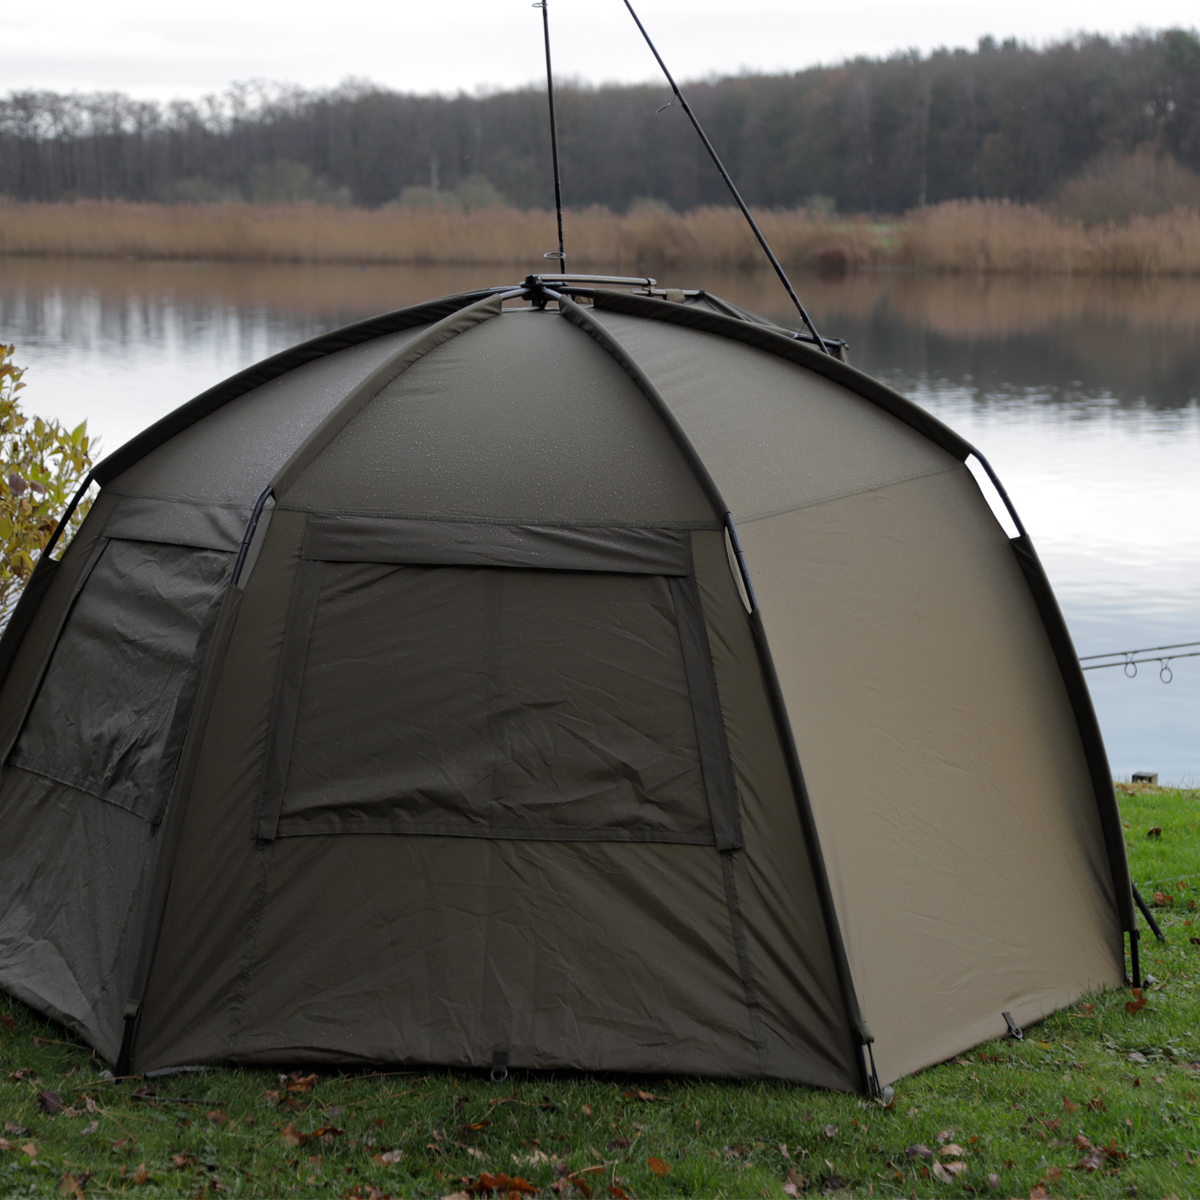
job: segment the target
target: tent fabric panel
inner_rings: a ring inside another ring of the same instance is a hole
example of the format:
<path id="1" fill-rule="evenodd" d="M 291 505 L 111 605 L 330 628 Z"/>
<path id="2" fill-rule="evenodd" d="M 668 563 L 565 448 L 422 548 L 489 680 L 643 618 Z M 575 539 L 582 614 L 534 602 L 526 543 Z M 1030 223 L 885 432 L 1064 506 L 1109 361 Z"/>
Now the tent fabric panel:
<path id="1" fill-rule="evenodd" d="M 423 323 L 302 364 L 233 398 L 191 423 L 183 423 L 173 436 L 124 468 L 106 487 L 123 495 L 238 506 L 248 510 L 262 489 L 333 408 L 377 366 L 426 331 Z"/>
<path id="2" fill-rule="evenodd" d="M 687 540 L 683 531 L 658 527 L 623 527 L 535 525 L 509 525 L 491 522 L 447 521 L 313 515 L 309 519 L 304 552 L 306 558 L 330 561 L 493 567 L 516 567 L 603 572 L 630 572 L 661 575 L 686 575 L 690 569 Z"/>
<path id="3" fill-rule="evenodd" d="M 166 904 L 144 995 L 132 1066 L 137 1071 L 154 1067 L 163 1048 L 177 1043 L 182 1031 L 225 1005 L 229 994 L 238 988 L 243 925 L 252 911 L 259 848 L 255 836 L 277 669 L 284 638 L 289 595 L 301 557 L 305 519 L 299 514 L 276 510 L 253 573 L 248 580 L 216 679 L 212 703 L 196 756 L 196 768 L 187 790 L 180 795 L 178 842 Z"/>
<path id="4" fill-rule="evenodd" d="M 487 291 L 455 294 L 364 320 L 321 335 L 262 360 L 215 385 L 153 424 L 97 464 L 95 476 L 104 487 L 172 438 L 253 390 L 307 365 L 355 347 L 436 322 L 480 299 Z"/>
<path id="5" fill-rule="evenodd" d="M 145 894 L 156 861 L 157 843 L 147 822 L 59 782 L 9 767 L 0 786 L 0 898 L 0 986 L 85 1039 L 111 1061 L 115 1061 L 121 1038 L 121 1017 L 137 952 Z"/>
<path id="6" fill-rule="evenodd" d="M 755 1075 L 759 1058 L 732 943 L 719 857 L 710 847 L 367 837 L 281 840 L 262 855 L 252 884 L 259 898 L 250 942 L 238 945 L 246 965 L 242 986 L 184 1030 L 168 1054 L 173 1062 L 207 1061 L 217 1056 L 252 1062 L 334 1061 L 436 1063 L 454 1067 L 487 1067 L 496 1049 L 507 1050 L 511 1067 Z"/>
<path id="7" fill-rule="evenodd" d="M 36 610 L 21 612 L 24 596 L 0 643 L 0 659 L 7 659 L 10 665 L 0 684 L 0 745 L 5 756 L 16 740 L 37 686 L 82 579 L 93 564 L 107 518 L 118 499 L 102 492 L 59 561 L 39 562 L 34 575 L 50 571 L 52 577 L 36 597 Z"/>
<path id="8" fill-rule="evenodd" d="M 716 334 L 599 310 L 594 314 L 646 372 L 680 422 L 740 522 L 909 478 L 956 469 L 959 460 L 893 415 L 839 383 L 794 363 Z"/>
<path id="9" fill-rule="evenodd" d="M 250 516 L 250 509 L 208 505 L 204 506 L 135 496 L 120 499 L 104 527 L 104 537 L 129 541 L 151 542 L 230 552 L 237 552 Z"/>
<path id="10" fill-rule="evenodd" d="M 915 403 L 872 377 L 850 366 L 840 354 L 836 356 L 820 351 L 811 340 L 793 337 L 792 333 L 770 328 L 769 324 L 723 315 L 702 305 L 671 303 L 651 297 L 599 290 L 592 293 L 596 315 L 621 314 L 711 334 L 758 349 L 799 365 L 807 371 L 837 383 L 889 413 L 962 462 L 972 453 L 973 447 L 955 431 Z"/>
<path id="11" fill-rule="evenodd" d="M 1079 732 L 1045 629 L 1009 544 L 966 468 L 739 526 L 809 790 L 859 1000 L 876 1037 L 875 1057 L 882 1080 L 895 1079 L 1004 1032 L 1003 1010 L 1029 1023 L 1094 988 L 1123 982 L 1123 941 L 1107 854 Z"/>
<path id="12" fill-rule="evenodd" d="M 719 748 L 701 755 L 693 711 L 694 695 L 707 681 L 691 678 L 680 635 L 687 622 L 665 577 L 492 568 L 313 563 L 323 576 L 292 609 L 297 635 L 289 638 L 280 680 L 295 712 L 276 712 L 279 741 L 293 728 L 290 748 L 272 751 L 269 783 L 283 784 L 282 795 L 265 795 L 260 836 L 347 833 L 437 834 L 451 836 L 713 842 L 707 791 L 718 792 L 712 806 L 724 817 L 731 799 L 703 769 L 722 762 Z M 362 697 L 371 697 L 370 720 L 363 720 Z"/>
<path id="13" fill-rule="evenodd" d="M 158 816 L 165 801 L 186 727 L 197 676 L 197 659 L 232 561 L 228 553 L 161 544 L 110 540 L 104 547 L 65 624 L 28 717 L 8 762 L 15 766 L 51 778 L 149 819 Z"/>
<path id="14" fill-rule="evenodd" d="M 624 371 L 590 338 L 554 313 L 506 312 L 441 345 L 399 375 L 351 420 L 298 479 L 280 503 L 317 512 L 389 516 L 486 518 L 507 523 L 610 523 L 712 525 L 717 517 L 662 421 Z"/>
<path id="15" fill-rule="evenodd" d="M 812 849 L 806 845 L 783 752 L 771 712 L 747 615 L 732 573 L 723 533 L 693 532 L 692 551 L 722 709 L 741 818 L 745 851 L 734 856 L 739 901 L 764 1038 L 764 1058 L 774 1074 L 840 1090 L 859 1089 L 858 1049 L 848 1019 L 811 866 Z"/>

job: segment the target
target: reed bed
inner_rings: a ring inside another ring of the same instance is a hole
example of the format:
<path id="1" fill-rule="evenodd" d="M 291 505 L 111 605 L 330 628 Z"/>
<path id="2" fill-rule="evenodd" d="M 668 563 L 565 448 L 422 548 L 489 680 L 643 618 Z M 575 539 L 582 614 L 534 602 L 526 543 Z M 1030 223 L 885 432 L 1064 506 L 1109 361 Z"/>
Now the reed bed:
<path id="1" fill-rule="evenodd" d="M 0 254 L 180 260 L 514 267 L 544 271 L 551 265 L 542 256 L 556 241 L 552 214 L 498 207 L 465 213 L 429 208 L 340 209 L 314 204 L 159 205 L 106 200 L 48 204 L 0 202 Z M 1037 275 L 1200 276 L 1200 213 L 1188 210 L 1104 225 L 1064 220 L 1043 209 L 1001 202 L 949 202 L 884 223 L 865 217 L 835 217 L 803 211 L 762 211 L 757 217 L 781 260 L 791 268 L 843 269 L 896 267 L 940 272 Z M 643 206 L 622 214 L 595 207 L 568 213 L 569 264 L 573 269 L 602 268 L 637 273 L 679 268 L 733 271 L 763 268 L 763 255 L 736 210 L 713 207 L 681 213 Z"/>

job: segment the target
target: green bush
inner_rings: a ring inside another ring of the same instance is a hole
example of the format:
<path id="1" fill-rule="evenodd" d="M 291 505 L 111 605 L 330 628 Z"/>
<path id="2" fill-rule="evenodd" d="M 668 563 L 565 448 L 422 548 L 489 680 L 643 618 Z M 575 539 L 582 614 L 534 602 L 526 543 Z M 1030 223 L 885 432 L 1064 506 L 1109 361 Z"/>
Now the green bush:
<path id="1" fill-rule="evenodd" d="M 13 364 L 14 346 L 0 344 L 0 569 L 0 629 L 8 622 L 22 589 L 55 528 L 60 516 L 92 465 L 93 440 L 88 436 L 86 420 L 69 432 L 60 422 L 22 414 L 17 394 L 26 386 L 21 380 L 25 370 Z M 91 501 L 85 501 L 76 509 L 57 547 L 59 555 L 83 520 Z"/>

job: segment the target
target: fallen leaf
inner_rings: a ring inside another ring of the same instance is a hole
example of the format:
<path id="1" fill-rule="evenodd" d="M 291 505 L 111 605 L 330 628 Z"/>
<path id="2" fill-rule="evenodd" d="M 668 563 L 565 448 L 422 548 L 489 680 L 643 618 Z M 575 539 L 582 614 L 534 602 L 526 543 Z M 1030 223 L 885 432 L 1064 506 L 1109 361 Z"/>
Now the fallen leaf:
<path id="1" fill-rule="evenodd" d="M 28 1079 L 37 1080 L 36 1071 L 32 1068 L 20 1068 L 10 1073 L 7 1077 L 10 1081 L 18 1081 Z"/>
<path id="2" fill-rule="evenodd" d="M 549 1155 L 539 1149 L 535 1149 L 529 1154 L 520 1156 L 515 1154 L 511 1155 L 512 1161 L 519 1166 L 539 1166 L 551 1162 Z"/>
<path id="3" fill-rule="evenodd" d="M 659 1158 L 652 1156 L 647 1159 L 650 1170 L 657 1176 L 664 1177 L 670 1173 L 672 1169 L 672 1165 Z"/>
<path id="4" fill-rule="evenodd" d="M 1044 1174 L 1040 1182 L 1043 1184 L 1054 1184 L 1061 1178 L 1063 1171 L 1061 1167 L 1055 1166 L 1050 1166 Z"/>
<path id="5" fill-rule="evenodd" d="M 653 1093 L 641 1090 L 631 1091 L 624 1091 L 622 1094 L 625 1099 L 636 1099 L 651 1102 L 661 1099 Z"/>
<path id="6" fill-rule="evenodd" d="M 280 1092 L 271 1090 L 264 1090 L 262 1094 L 263 1100 L 269 1104 L 278 1105 L 280 1100 Z"/>
<path id="7" fill-rule="evenodd" d="M 136 1185 L 140 1186 L 146 1184 L 150 1178 L 147 1166 L 143 1161 L 137 1168 L 132 1178 L 132 1182 Z"/>
<path id="8" fill-rule="evenodd" d="M 37 1093 L 38 1106 L 46 1113 L 50 1115 L 56 1115 L 63 1112 L 66 1107 L 57 1091 L 43 1090 Z"/>
<path id="9" fill-rule="evenodd" d="M 85 1200 L 84 1188 L 92 1176 L 89 1172 L 81 1175 L 65 1174 L 60 1178 L 59 1189 L 60 1194 L 64 1196 L 72 1196 L 79 1200 Z"/>
<path id="10" fill-rule="evenodd" d="M 5 1132 L 18 1137 L 28 1135 L 30 1131 L 28 1127 L 24 1126 L 17 1122 L 10 1120 L 5 1122 Z"/>
<path id="11" fill-rule="evenodd" d="M 305 1076 L 300 1076 L 298 1072 L 294 1072 L 289 1076 L 280 1076 L 280 1085 L 286 1087 L 287 1092 L 294 1092 L 303 1093 L 313 1091 L 318 1081 L 318 1077 L 315 1073 Z"/>
<path id="12" fill-rule="evenodd" d="M 1063 1100 L 1063 1107 L 1068 1114 L 1073 1114 L 1078 1111 L 1079 1105 L 1072 1101 L 1068 1096 L 1064 1095 Z"/>
<path id="13" fill-rule="evenodd" d="M 940 1163 L 935 1162 L 931 1168 L 931 1172 L 934 1178 L 940 1182 L 946 1184 L 953 1182 L 953 1175 Z"/>
<path id="14" fill-rule="evenodd" d="M 939 1153 L 944 1156 L 951 1157 L 962 1157 L 965 1153 L 963 1147 L 955 1143 L 949 1143 L 940 1149 Z"/>
<path id="15" fill-rule="evenodd" d="M 609 1188 L 609 1196 L 615 1200 L 631 1200 L 628 1194 L 623 1188 L 616 1184 L 611 1184 Z"/>
<path id="16" fill-rule="evenodd" d="M 584 1115 L 591 1116 L 592 1114 L 592 1109 L 590 1105 L 585 1104 L 581 1106 L 581 1111 Z"/>
<path id="17" fill-rule="evenodd" d="M 942 1131 L 937 1135 L 936 1140 L 939 1145 L 944 1143 L 955 1135 L 956 1131 L 953 1129 L 947 1129 Z"/>
<path id="18" fill-rule="evenodd" d="M 953 1176 L 967 1169 L 967 1163 L 959 1161 L 951 1161 L 940 1165 Z"/>
<path id="19" fill-rule="evenodd" d="M 994 1190 L 999 1188 L 1001 1181 L 999 1174 L 995 1173 L 989 1173 L 987 1177 L 987 1183 L 989 1188 Z"/>
<path id="20" fill-rule="evenodd" d="M 309 1136 L 296 1129 L 293 1123 L 289 1122 L 280 1129 L 280 1135 L 283 1141 L 290 1146 L 299 1148 L 309 1141 Z"/>
<path id="21" fill-rule="evenodd" d="M 1090 1100 L 1086 1104 L 1086 1108 L 1092 1111 L 1103 1111 L 1105 1108 L 1105 1103 L 1102 1097 L 1097 1096 Z"/>
<path id="22" fill-rule="evenodd" d="M 1155 905 L 1161 907 L 1166 907 L 1174 904 L 1174 896 L 1166 893 L 1156 891 L 1154 894 Z"/>
<path id="23" fill-rule="evenodd" d="M 1040 1184 L 1036 1184 L 1031 1190 L 1029 1196 L 1029 1200 L 1045 1200 L 1048 1194 L 1046 1188 Z"/>
<path id="24" fill-rule="evenodd" d="M 1092 1015 L 1095 1011 L 1095 1004 L 1088 1002 L 1080 1002 L 1078 1006 L 1079 1011 L 1084 1015 Z"/>
<path id="25" fill-rule="evenodd" d="M 1161 826 L 1156 826 L 1147 830 L 1147 837 L 1158 838 L 1162 836 L 1162 830 Z"/>
<path id="26" fill-rule="evenodd" d="M 5 1152 L 10 1151 L 14 1148 L 14 1144 L 6 1139 L 0 1137 L 0 1152 Z"/>
<path id="27" fill-rule="evenodd" d="M 615 1138 L 607 1144 L 607 1150 L 620 1149 L 628 1149 L 631 1145 L 631 1139 L 627 1137 Z"/>
<path id="28" fill-rule="evenodd" d="M 195 1165 L 197 1161 L 196 1155 L 180 1154 L 174 1154 L 171 1159 L 173 1165 L 178 1169 L 182 1170 Z"/>
<path id="29" fill-rule="evenodd" d="M 1052 1044 L 1048 1042 L 1044 1041 L 1039 1041 L 1034 1044 L 1039 1048 L 1047 1051 L 1052 1049 Z"/>
<path id="30" fill-rule="evenodd" d="M 402 1161 L 405 1155 L 403 1149 L 395 1149 L 395 1150 L 383 1152 L 377 1155 L 373 1156 L 373 1160 L 382 1165 L 393 1165 Z"/>
<path id="31" fill-rule="evenodd" d="M 933 1159 L 933 1152 L 929 1147 L 924 1144 L 917 1144 L 909 1146 L 905 1150 L 906 1156 L 910 1159 L 918 1157 L 927 1160 Z"/>
<path id="32" fill-rule="evenodd" d="M 808 1185 L 808 1179 L 794 1169 L 790 1169 L 783 1187 L 784 1194 L 796 1200 L 802 1196 Z"/>
<path id="33" fill-rule="evenodd" d="M 226 1124 L 230 1118 L 225 1112 L 218 1110 L 206 1112 L 206 1117 L 210 1123 L 220 1126 Z"/>
<path id="34" fill-rule="evenodd" d="M 837 1134 L 840 1128 L 836 1125 L 830 1124 L 825 1127 L 823 1131 L 826 1138 L 832 1140 Z"/>
<path id="35" fill-rule="evenodd" d="M 157 1089 L 151 1084 L 146 1083 L 138 1086 L 131 1094 L 131 1099 L 141 1101 L 149 1101 L 158 1096 Z"/>
<path id="36" fill-rule="evenodd" d="M 1096 1171 L 1102 1166 L 1104 1161 L 1102 1152 L 1098 1149 L 1092 1149 L 1076 1164 L 1076 1169 L 1084 1170 L 1090 1173 Z"/>
<path id="37" fill-rule="evenodd" d="M 0 1014 L 0 1024 L 6 1029 L 10 1031 L 15 1030 L 19 1024 L 10 1014 L 5 1012 Z"/>
<path id="38" fill-rule="evenodd" d="M 37 1157 L 39 1152 L 37 1145 L 31 1141 L 21 1147 L 22 1152 L 32 1159 Z"/>

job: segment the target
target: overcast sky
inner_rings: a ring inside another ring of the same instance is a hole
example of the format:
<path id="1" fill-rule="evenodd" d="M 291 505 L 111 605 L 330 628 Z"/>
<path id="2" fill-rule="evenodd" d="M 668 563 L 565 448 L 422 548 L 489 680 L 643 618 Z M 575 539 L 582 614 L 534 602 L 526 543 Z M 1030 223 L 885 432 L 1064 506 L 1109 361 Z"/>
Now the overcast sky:
<path id="1" fill-rule="evenodd" d="M 0 89 L 119 90 L 147 97 L 198 96 L 222 89 L 234 80 L 260 79 L 326 87 L 354 75 L 401 90 L 450 92 L 517 86 L 536 80 L 542 70 L 539 13 L 528 0 L 296 0 L 214 0 L 182 6 L 157 0 L 48 0 L 0 5 L 0 43 L 5 49 Z M 1108 0 L 1013 0 L 1005 4 L 966 4 L 959 0 L 789 0 L 634 0 L 670 67 L 682 79 L 738 72 L 792 70 L 860 55 L 881 56 L 901 48 L 973 47 L 984 33 L 1042 43 L 1086 30 L 1113 33 L 1197 24 L 1197 0 L 1145 0 L 1135 5 Z M 655 66 L 620 0 L 550 0 L 556 72 L 591 82 L 655 79 Z"/>

